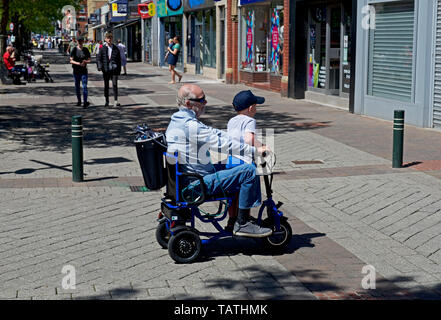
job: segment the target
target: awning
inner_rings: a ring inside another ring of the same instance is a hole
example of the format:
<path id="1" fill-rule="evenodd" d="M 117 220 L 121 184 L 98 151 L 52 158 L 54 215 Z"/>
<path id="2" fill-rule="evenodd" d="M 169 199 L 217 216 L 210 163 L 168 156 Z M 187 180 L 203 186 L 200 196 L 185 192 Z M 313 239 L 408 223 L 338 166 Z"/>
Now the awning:
<path id="1" fill-rule="evenodd" d="M 128 26 L 136 23 L 141 21 L 140 17 L 139 19 L 133 19 L 128 21 L 124 23 L 119 24 L 111 28 L 114 29 L 115 29 Z"/>
<path id="2" fill-rule="evenodd" d="M 106 26 L 105 22 L 104 24 L 99 24 L 101 25 L 94 26 L 90 29 L 93 29 L 91 30 L 101 28 Z"/>

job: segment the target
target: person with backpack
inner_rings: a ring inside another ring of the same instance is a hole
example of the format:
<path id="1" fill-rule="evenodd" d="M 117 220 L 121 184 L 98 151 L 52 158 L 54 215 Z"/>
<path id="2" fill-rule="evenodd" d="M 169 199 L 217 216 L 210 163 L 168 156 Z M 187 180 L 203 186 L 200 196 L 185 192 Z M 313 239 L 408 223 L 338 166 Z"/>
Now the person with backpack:
<path id="1" fill-rule="evenodd" d="M 87 64 L 91 62 L 91 58 L 89 50 L 83 46 L 84 42 L 84 38 L 80 37 L 78 40 L 78 45 L 73 48 L 70 55 L 70 62 L 72 65 L 74 78 L 75 82 L 75 86 L 77 98 L 77 106 L 81 106 L 81 97 L 80 82 L 82 83 L 83 89 L 83 108 L 87 108 L 89 106 L 88 97 L 88 91 L 87 87 L 88 77 Z"/>

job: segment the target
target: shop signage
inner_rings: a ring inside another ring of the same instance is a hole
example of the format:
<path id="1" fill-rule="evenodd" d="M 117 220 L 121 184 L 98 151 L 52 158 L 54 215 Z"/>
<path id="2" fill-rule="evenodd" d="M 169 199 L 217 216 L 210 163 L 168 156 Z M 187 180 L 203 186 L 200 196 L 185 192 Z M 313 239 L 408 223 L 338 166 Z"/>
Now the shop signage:
<path id="1" fill-rule="evenodd" d="M 158 17 L 164 17 L 183 14 L 183 0 L 157 0 L 157 7 L 156 5 L 157 13 Z"/>
<path id="2" fill-rule="evenodd" d="M 266 1 L 268 0 L 240 0 L 240 5 L 245 5 L 253 3 Z"/>
<path id="3" fill-rule="evenodd" d="M 146 19 L 151 18 L 156 14 L 156 5 L 152 2 L 154 1 L 150 1 L 140 4 L 138 4 L 138 12 L 142 19 Z"/>
<path id="4" fill-rule="evenodd" d="M 278 8 L 274 8 L 271 15 L 271 58 L 270 56 L 271 71 L 276 73 L 280 72 L 279 68 L 280 62 L 280 51 L 281 51 L 279 38 L 281 37 L 279 32 L 280 28 L 280 20 Z M 283 37 L 283 30 L 282 35 Z"/>
<path id="5" fill-rule="evenodd" d="M 111 22 L 119 22 L 125 20 L 128 12 L 128 5 L 127 0 L 118 0 L 111 3 Z"/>
<path id="6" fill-rule="evenodd" d="M 91 24 L 95 24 L 97 21 L 97 15 L 95 14 L 90 14 L 90 16 L 89 23 Z"/>
<path id="7" fill-rule="evenodd" d="M 246 37 L 246 54 L 245 67 L 250 68 L 248 67 L 252 67 L 253 57 L 253 39 L 254 19 L 254 13 L 253 11 L 249 11 L 246 17 L 247 30 Z"/>
<path id="8" fill-rule="evenodd" d="M 184 0 L 184 11 L 190 11 L 200 9 L 211 8 L 215 7 L 215 5 L 214 0 Z"/>
<path id="9" fill-rule="evenodd" d="M 129 5 L 129 19 L 135 19 L 140 17 L 140 15 L 138 9 L 138 5 L 136 4 L 132 4 L 134 5 Z"/>
<path id="10" fill-rule="evenodd" d="M 253 37 L 252 30 L 250 27 L 247 31 L 247 48 L 250 49 L 252 48 L 253 42 Z"/>

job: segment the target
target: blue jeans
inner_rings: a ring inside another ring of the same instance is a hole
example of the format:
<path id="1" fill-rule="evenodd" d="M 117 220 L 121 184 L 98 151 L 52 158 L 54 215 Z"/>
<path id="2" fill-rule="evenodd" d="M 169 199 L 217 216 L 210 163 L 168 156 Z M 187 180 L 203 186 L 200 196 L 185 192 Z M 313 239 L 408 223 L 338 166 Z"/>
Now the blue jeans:
<path id="1" fill-rule="evenodd" d="M 234 193 L 239 191 L 239 209 L 248 209 L 259 206 L 261 203 L 261 197 L 260 178 L 256 174 L 256 167 L 250 164 L 243 164 L 227 170 L 225 164 L 215 164 L 216 173 L 210 174 L 203 177 L 203 179 L 207 187 L 207 191 L 209 195 L 228 193 Z"/>
<path id="2" fill-rule="evenodd" d="M 84 102 L 87 102 L 88 92 L 87 86 L 88 76 L 87 74 L 74 74 L 75 86 L 77 98 L 79 102 L 81 101 L 81 97 L 80 82 L 82 82 L 83 90 L 83 94 Z"/>

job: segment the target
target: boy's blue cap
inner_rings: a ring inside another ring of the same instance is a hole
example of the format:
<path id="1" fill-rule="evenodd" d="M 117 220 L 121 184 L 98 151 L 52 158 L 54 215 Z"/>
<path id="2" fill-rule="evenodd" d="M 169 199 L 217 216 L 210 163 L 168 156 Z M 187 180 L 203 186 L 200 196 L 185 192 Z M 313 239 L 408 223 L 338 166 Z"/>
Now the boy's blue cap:
<path id="1" fill-rule="evenodd" d="M 249 90 L 245 91 L 240 92 L 234 97 L 233 102 L 233 106 L 236 111 L 240 111 L 246 109 L 255 104 L 262 104 L 265 102 L 265 98 L 263 97 L 256 96 Z"/>

